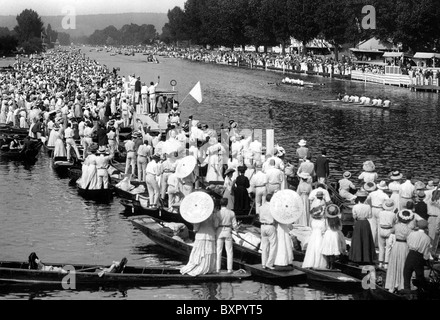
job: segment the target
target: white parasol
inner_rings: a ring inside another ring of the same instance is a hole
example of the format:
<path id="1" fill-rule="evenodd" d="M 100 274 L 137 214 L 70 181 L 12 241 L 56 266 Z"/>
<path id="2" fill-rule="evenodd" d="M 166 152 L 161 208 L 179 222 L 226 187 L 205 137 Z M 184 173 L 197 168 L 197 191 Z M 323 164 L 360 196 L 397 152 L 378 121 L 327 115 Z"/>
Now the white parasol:
<path id="1" fill-rule="evenodd" d="M 186 177 L 192 173 L 196 167 L 197 163 L 196 157 L 192 156 L 187 156 L 178 161 L 178 163 L 176 169 L 176 176 L 181 179 Z"/>
<path id="2" fill-rule="evenodd" d="M 277 192 L 274 194 L 270 202 L 270 211 L 274 219 L 280 223 L 285 224 L 292 224 L 300 218 L 303 213 L 303 202 L 301 198 L 298 193 L 294 191 L 289 189 L 285 189 Z"/>
<path id="3" fill-rule="evenodd" d="M 186 196 L 182 201 L 180 207 L 180 213 L 184 219 L 188 222 L 193 223 L 200 223 L 204 221 L 209 218 L 213 211 L 214 207 L 214 202 L 212 198 L 209 194 L 200 191 L 196 191 Z"/>

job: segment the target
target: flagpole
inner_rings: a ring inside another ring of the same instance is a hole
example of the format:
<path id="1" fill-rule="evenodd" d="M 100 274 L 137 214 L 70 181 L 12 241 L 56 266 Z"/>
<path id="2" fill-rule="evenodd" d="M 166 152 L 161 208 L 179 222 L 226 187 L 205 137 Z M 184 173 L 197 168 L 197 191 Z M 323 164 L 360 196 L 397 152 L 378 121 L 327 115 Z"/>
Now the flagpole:
<path id="1" fill-rule="evenodd" d="M 189 92 L 184 99 L 180 102 L 179 101 L 179 106 L 184 102 L 189 95 Z"/>

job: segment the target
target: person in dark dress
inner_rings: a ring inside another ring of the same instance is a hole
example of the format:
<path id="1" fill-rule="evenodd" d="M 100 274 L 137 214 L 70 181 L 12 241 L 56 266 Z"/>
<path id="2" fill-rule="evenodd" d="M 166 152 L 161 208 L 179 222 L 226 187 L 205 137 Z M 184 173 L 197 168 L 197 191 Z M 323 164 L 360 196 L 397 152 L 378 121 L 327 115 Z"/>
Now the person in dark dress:
<path id="1" fill-rule="evenodd" d="M 315 172 L 319 183 L 326 183 L 326 181 L 328 177 L 330 172 L 329 169 L 329 159 L 326 157 L 327 153 L 325 149 L 324 149 L 318 157 L 317 157 L 315 165 Z"/>
<path id="2" fill-rule="evenodd" d="M 248 214 L 250 209 L 250 200 L 249 195 L 247 190 L 250 186 L 250 182 L 248 178 L 244 174 L 246 170 L 246 166 L 240 166 L 237 168 L 238 172 L 238 176 L 235 181 L 233 185 L 234 199 L 234 210 L 237 215 Z"/>
<path id="3" fill-rule="evenodd" d="M 366 191 L 361 190 L 356 194 L 357 198 L 356 200 L 357 204 L 353 206 L 352 213 L 353 211 L 353 218 L 355 221 L 353 229 L 353 233 L 349 255 L 349 260 L 360 265 L 374 265 L 376 258 L 375 244 L 374 243 L 370 224 L 368 220 L 372 217 L 371 205 L 365 204 L 368 194 Z"/>
<path id="4" fill-rule="evenodd" d="M 427 221 L 428 221 L 429 217 L 427 210 L 427 205 L 424 201 L 425 196 L 426 196 L 424 191 L 423 190 L 419 190 L 421 191 L 418 191 L 416 201 L 417 201 L 414 208 L 414 212 L 418 215 L 423 219 Z"/>
<path id="5" fill-rule="evenodd" d="M 107 129 L 105 128 L 105 124 L 104 122 L 100 122 L 99 127 L 97 131 L 97 134 L 98 144 L 100 148 L 106 148 L 108 144 Z"/>

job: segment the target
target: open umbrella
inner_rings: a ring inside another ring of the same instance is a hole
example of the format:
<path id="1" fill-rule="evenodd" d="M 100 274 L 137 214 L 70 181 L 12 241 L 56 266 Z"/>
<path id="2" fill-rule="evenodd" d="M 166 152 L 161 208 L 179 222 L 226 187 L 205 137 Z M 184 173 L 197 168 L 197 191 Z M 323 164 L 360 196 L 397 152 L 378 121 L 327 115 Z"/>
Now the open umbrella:
<path id="1" fill-rule="evenodd" d="M 280 223 L 285 224 L 290 224 L 296 221 L 300 218 L 303 213 L 303 202 L 301 198 L 298 193 L 294 191 L 289 189 L 285 189 L 277 192 L 274 194 L 270 202 L 270 211 L 274 219 Z"/>

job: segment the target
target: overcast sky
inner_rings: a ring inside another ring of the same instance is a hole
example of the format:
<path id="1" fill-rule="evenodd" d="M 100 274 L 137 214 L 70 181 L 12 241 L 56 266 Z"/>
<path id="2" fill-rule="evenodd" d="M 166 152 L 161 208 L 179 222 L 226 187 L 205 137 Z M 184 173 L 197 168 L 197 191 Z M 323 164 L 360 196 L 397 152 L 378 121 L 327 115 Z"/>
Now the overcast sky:
<path id="1" fill-rule="evenodd" d="M 77 15 L 88 14 L 113 13 L 153 12 L 162 13 L 167 13 L 168 10 L 178 6 L 183 9 L 186 0 L 0 0 L 0 15 L 17 15 L 25 9 L 34 9 L 40 16 L 55 15 L 63 15 L 63 10 L 66 10 L 66 7 L 74 7 Z"/>

